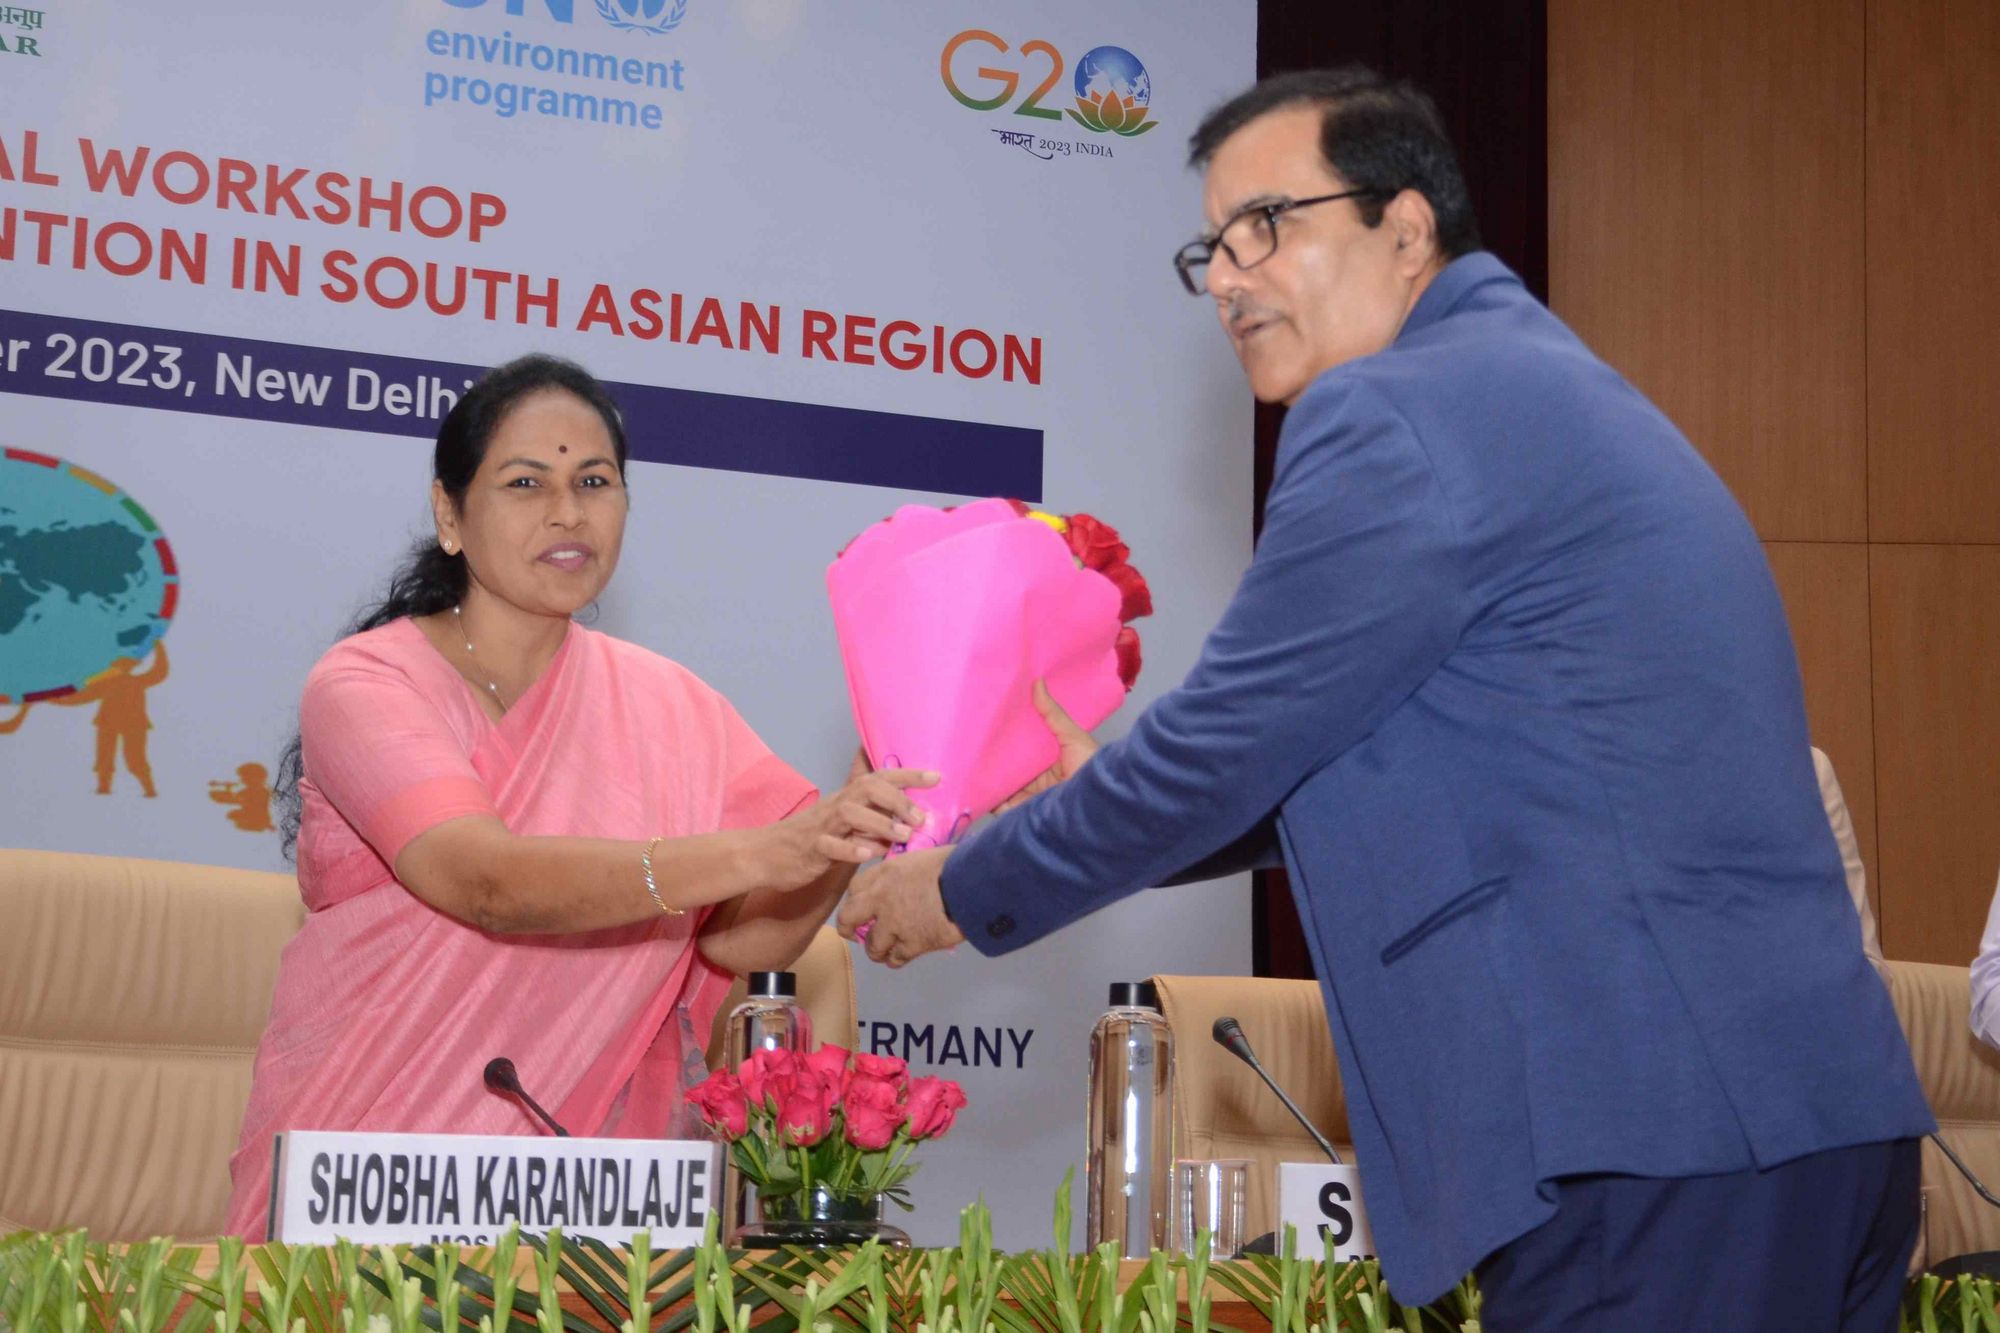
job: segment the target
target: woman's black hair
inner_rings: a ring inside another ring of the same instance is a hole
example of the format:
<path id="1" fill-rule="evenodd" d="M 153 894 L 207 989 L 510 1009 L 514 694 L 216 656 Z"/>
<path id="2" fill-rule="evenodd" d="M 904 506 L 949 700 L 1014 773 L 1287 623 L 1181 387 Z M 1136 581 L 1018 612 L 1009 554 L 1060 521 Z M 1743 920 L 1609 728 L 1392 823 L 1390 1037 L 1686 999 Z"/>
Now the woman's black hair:
<path id="1" fill-rule="evenodd" d="M 439 430 L 433 456 L 433 476 L 456 507 L 460 505 L 486 454 L 491 439 L 512 409 L 530 395 L 549 390 L 566 391 L 596 410 L 612 440 L 621 478 L 626 470 L 628 446 L 619 411 L 602 384 L 577 364 L 544 354 L 531 354 L 493 368 L 472 385 L 447 414 Z M 341 637 L 377 628 L 402 618 L 433 615 L 460 604 L 467 590 L 469 577 L 463 553 L 447 554 L 433 535 L 418 541 L 391 577 L 385 596 L 350 623 Z M 296 732 L 280 758 L 272 793 L 280 812 L 279 827 L 285 858 L 295 860 L 300 820 L 301 738 Z"/>

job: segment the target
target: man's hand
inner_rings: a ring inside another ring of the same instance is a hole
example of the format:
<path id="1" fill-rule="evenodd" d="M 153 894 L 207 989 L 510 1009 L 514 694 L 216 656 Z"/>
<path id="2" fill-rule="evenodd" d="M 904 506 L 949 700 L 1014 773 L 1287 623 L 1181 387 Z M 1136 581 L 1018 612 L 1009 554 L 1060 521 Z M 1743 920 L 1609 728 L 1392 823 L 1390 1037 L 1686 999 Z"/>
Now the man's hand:
<path id="1" fill-rule="evenodd" d="M 944 911 L 940 885 L 941 870 L 953 849 L 949 846 L 906 853 L 858 874 L 850 888 L 836 922 L 841 935 L 851 940 L 859 938 L 856 931 L 869 927 L 864 944 L 870 958 L 896 969 L 927 953 L 949 948 L 965 939 Z"/>
<path id="2" fill-rule="evenodd" d="M 1100 746 L 1090 733 L 1077 725 L 1050 693 L 1043 681 L 1037 681 L 1033 688 L 1033 702 L 1059 743 L 1058 761 L 1054 765 L 996 807 L 996 813 L 1003 813 L 1072 777 L 1092 758 Z"/>

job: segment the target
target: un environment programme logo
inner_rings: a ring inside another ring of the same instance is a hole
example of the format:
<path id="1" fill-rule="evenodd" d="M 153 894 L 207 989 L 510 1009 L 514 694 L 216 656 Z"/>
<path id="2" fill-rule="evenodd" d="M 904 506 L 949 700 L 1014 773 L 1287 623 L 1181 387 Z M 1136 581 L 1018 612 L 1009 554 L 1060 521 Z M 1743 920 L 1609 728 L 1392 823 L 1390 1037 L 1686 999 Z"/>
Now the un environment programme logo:
<path id="1" fill-rule="evenodd" d="M 479 20 L 469 26 L 433 27 L 423 32 L 422 106 L 426 109 L 472 109 L 521 126 L 549 120 L 579 122 L 626 130 L 661 131 L 676 119 L 672 104 L 687 92 L 687 63 L 674 53 L 674 43 L 654 44 L 649 38 L 675 32 L 686 18 L 689 0 L 434 0 L 445 8 Z M 593 9 L 602 28 L 588 21 Z M 646 34 L 647 40 L 632 41 L 633 33 Z"/>
<path id="2" fill-rule="evenodd" d="M 1091 48 L 1076 62 L 1070 82 L 1075 107 L 1064 109 L 1043 104 L 1062 84 L 1070 66 L 1059 48 L 1040 38 L 1013 47 L 997 33 L 982 29 L 967 29 L 949 39 L 941 52 L 940 69 L 945 88 L 962 107 L 984 113 L 1004 110 L 1029 122 L 989 127 L 1002 145 L 1019 148 L 1044 161 L 1062 157 L 1115 158 L 1114 145 L 1107 139 L 1064 137 L 1053 132 L 1071 122 L 1097 136 L 1133 139 L 1153 129 L 1159 122 L 1151 119 L 1153 92 L 1149 70 L 1134 52 L 1112 44 Z M 1038 80 L 1021 96 L 1026 79 Z"/>
<path id="3" fill-rule="evenodd" d="M 689 0 L 650 0 L 595 0 L 595 7 L 601 19 L 614 28 L 623 31 L 638 31 L 650 33 L 666 33 L 677 27 L 685 16 Z"/>
<path id="4" fill-rule="evenodd" d="M 159 525 L 138 500 L 95 471 L 41 452 L 0 448 L 0 738 L 29 725 L 75 729 L 79 724 L 49 710 L 90 707 L 97 795 L 112 796 L 121 765 L 147 799 L 158 795 L 147 747 L 153 725 L 147 696 L 168 678 L 170 667 L 164 639 L 180 600 L 180 572 L 172 547 Z M 209 783 L 209 799 L 228 807 L 227 819 L 246 832 L 270 831 L 268 774 L 261 764 L 238 765 L 234 779 Z"/>
<path id="5" fill-rule="evenodd" d="M 675 30 L 686 16 L 688 0 L 591 0 L 600 19 L 615 30 L 661 34 Z M 577 0 L 539 0 L 538 6 L 531 8 L 530 0 L 493 0 L 505 17 L 521 18 L 536 12 L 555 23 L 574 24 Z M 441 0 L 444 5 L 461 10 L 475 10 L 487 7 L 489 0 Z M 5 7 L 0 5 L 0 15 L 5 13 Z"/>

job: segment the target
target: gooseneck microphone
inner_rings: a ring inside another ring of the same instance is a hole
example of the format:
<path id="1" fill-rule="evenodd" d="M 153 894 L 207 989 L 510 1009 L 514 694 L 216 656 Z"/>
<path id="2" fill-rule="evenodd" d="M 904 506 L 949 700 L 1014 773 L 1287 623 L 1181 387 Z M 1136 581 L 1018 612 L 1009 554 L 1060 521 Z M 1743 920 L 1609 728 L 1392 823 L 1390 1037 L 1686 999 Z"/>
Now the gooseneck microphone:
<path id="1" fill-rule="evenodd" d="M 1212 1036 L 1215 1041 L 1252 1068 L 1304 1128 L 1335 1165 L 1343 1165 L 1341 1157 L 1326 1138 L 1305 1116 L 1301 1110 L 1261 1065 L 1235 1017 L 1224 1016 L 1217 1019 L 1212 1027 Z"/>
<path id="2" fill-rule="evenodd" d="M 569 1132 L 542 1108 L 522 1087 L 514 1063 L 506 1057 L 495 1057 L 485 1066 L 483 1078 L 486 1088 L 495 1094 L 514 1097 L 529 1109 L 558 1136 L 570 1137 Z"/>

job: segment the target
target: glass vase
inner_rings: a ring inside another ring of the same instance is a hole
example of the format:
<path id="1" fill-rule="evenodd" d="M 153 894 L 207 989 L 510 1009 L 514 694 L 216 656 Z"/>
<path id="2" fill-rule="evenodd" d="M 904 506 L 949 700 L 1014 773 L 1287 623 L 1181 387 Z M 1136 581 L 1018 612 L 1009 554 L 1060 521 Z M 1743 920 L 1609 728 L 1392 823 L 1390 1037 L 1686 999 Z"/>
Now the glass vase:
<path id="1" fill-rule="evenodd" d="M 808 1194 L 797 1192 L 769 1198 L 757 1194 L 754 1219 L 732 1233 L 730 1245 L 749 1250 L 776 1249 L 788 1246 L 824 1249 L 858 1247 L 873 1238 L 888 1246 L 909 1247 L 909 1234 L 883 1220 L 884 1196 L 878 1195 L 855 1198 L 837 1198 L 824 1187 L 817 1187 Z"/>

